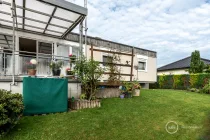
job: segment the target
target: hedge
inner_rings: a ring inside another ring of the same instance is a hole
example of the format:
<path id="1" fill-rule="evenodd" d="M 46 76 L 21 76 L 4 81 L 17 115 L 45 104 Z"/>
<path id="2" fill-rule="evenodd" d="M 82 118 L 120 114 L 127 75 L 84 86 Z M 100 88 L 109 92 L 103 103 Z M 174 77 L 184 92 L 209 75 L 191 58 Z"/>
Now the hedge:
<path id="1" fill-rule="evenodd" d="M 157 83 L 151 84 L 150 83 L 150 88 L 156 89 L 154 88 L 169 89 L 182 89 L 195 88 L 199 89 L 204 87 L 208 82 L 208 81 L 210 78 L 210 74 L 204 73 L 200 73 L 202 74 L 191 74 L 173 75 L 162 75 L 157 77 Z"/>

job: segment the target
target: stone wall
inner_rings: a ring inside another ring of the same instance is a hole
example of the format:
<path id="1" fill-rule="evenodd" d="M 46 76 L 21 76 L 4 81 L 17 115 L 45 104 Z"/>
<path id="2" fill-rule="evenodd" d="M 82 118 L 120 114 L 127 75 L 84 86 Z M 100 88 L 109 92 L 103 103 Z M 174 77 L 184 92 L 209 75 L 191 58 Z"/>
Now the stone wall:
<path id="1" fill-rule="evenodd" d="M 121 92 L 119 89 L 120 88 L 102 88 L 104 89 L 99 89 L 96 93 L 96 97 L 99 98 L 108 98 L 119 97 L 119 96 Z"/>

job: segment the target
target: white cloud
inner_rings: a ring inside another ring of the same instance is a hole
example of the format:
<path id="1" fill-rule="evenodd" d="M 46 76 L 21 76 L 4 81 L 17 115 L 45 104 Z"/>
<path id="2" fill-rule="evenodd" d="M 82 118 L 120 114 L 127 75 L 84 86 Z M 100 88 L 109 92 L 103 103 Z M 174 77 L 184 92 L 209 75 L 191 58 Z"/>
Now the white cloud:
<path id="1" fill-rule="evenodd" d="M 198 31 L 198 34 L 200 34 L 203 35 L 201 34 L 206 35 L 210 35 L 210 29 L 208 30 L 209 29 L 205 30 Z"/>
<path id="2" fill-rule="evenodd" d="M 193 50 L 200 50 L 202 57 L 210 59 L 209 51 L 210 49 L 210 3 L 206 3 L 206 0 L 131 0 L 127 1 L 123 0 L 88 0 L 88 35 L 95 36 L 114 41 L 152 50 L 157 51 L 158 55 L 158 66 L 160 66 L 171 62 L 189 56 Z M 83 5 L 83 0 L 68 0 L 79 5 Z"/>

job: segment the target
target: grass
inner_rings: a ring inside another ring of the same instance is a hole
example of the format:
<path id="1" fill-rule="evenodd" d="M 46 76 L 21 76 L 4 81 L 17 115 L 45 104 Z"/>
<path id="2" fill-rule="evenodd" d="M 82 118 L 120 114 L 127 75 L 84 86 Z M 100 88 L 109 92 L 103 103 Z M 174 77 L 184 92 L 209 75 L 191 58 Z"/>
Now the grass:
<path id="1" fill-rule="evenodd" d="M 43 140 L 56 140 L 81 139 L 90 140 L 99 139 L 104 140 L 121 139 L 130 140 L 128 139 L 137 140 L 161 140 L 165 139 L 170 140 L 185 140 L 189 139 L 192 140 L 197 139 L 204 133 L 204 123 L 210 110 L 210 95 L 194 93 L 190 92 L 173 90 L 141 90 L 141 94 L 140 97 L 135 97 L 131 99 L 123 99 L 115 98 L 102 100 L 102 107 L 93 109 L 84 109 L 76 112 L 60 113 L 43 116 L 37 116 L 23 117 L 13 130 L 3 139 L 8 140 L 36 140 L 34 139 Z M 179 128 L 178 132 L 172 135 L 166 132 L 165 127 L 166 123 L 170 121 L 178 122 Z"/>

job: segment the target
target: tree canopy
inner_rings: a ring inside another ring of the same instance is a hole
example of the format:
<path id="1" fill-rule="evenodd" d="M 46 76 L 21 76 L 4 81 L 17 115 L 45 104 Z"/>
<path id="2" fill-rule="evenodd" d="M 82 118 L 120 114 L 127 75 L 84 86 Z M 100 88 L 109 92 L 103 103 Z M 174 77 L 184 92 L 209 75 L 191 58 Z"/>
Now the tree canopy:
<path id="1" fill-rule="evenodd" d="M 201 60 L 200 56 L 200 52 L 196 50 L 193 52 L 192 51 L 191 57 L 191 61 L 189 71 L 191 73 L 202 73 L 204 71 L 205 65 L 203 61 Z"/>

